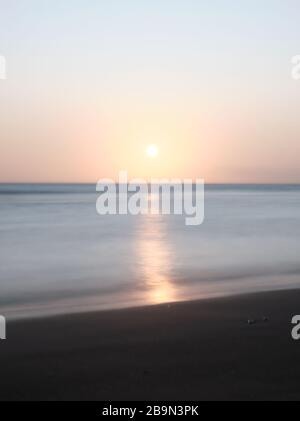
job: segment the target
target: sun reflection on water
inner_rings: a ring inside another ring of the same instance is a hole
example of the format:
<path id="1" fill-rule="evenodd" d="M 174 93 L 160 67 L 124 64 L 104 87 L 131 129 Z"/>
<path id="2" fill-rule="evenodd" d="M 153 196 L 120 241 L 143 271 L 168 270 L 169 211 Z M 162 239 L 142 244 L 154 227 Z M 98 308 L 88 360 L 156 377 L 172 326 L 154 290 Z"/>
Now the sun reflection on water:
<path id="1" fill-rule="evenodd" d="M 176 295 L 174 286 L 171 279 L 172 257 L 172 253 L 170 245 L 167 241 L 167 234 L 165 222 L 162 216 L 158 215 L 150 215 L 144 218 L 143 223 L 138 232 L 137 248 L 139 272 L 141 279 L 145 284 L 146 296 L 145 301 L 150 304 L 159 304 L 169 302 L 176 301 Z"/>

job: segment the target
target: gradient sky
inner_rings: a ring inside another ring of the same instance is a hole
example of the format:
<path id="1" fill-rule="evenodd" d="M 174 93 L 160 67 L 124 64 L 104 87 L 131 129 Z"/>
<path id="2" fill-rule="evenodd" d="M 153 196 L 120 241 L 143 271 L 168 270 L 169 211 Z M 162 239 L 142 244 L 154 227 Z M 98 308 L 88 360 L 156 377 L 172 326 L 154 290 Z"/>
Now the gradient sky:
<path id="1" fill-rule="evenodd" d="M 95 182 L 101 177 L 116 177 L 119 170 L 128 170 L 132 177 L 204 177 L 207 182 L 282 182 L 300 183 L 300 118 L 300 83 L 291 79 L 291 58 L 300 52 L 299 0 L 244 0 L 240 3 L 235 0 L 108 0 L 11 0 L 1 4 L 0 23 L 0 53 L 6 57 L 8 79 L 0 82 L 0 182 Z M 145 156 L 145 149 L 149 143 L 156 143 L 160 150 L 159 157 L 151 160 Z"/>

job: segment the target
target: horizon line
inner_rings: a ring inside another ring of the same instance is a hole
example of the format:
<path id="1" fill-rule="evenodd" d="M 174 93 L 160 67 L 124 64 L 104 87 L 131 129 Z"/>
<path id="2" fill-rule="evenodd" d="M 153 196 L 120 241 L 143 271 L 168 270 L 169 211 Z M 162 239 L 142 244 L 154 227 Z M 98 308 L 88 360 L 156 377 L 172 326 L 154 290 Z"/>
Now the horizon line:
<path id="1" fill-rule="evenodd" d="M 249 186 L 253 185 L 262 186 L 272 186 L 272 185 L 276 186 L 280 185 L 285 186 L 300 186 L 300 182 L 205 182 L 205 185 L 225 185 L 223 186 L 230 185 L 234 185 Z M 0 185 L 43 185 L 47 186 L 54 185 L 80 185 L 84 186 L 97 185 L 98 181 L 94 182 L 21 182 L 17 181 L 7 182 L 1 182 L 0 180 Z M 195 179 L 190 178 L 188 179 L 192 179 L 194 184 Z M 150 184 L 150 181 L 144 184 Z M 121 183 L 115 182 L 117 185 Z M 169 179 L 172 180 L 172 178 Z"/>

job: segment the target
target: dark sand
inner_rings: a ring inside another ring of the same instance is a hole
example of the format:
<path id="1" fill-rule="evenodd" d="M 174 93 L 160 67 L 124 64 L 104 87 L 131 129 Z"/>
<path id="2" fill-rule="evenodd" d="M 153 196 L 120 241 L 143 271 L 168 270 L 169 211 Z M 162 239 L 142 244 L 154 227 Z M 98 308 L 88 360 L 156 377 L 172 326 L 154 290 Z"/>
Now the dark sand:
<path id="1" fill-rule="evenodd" d="M 270 400 L 300 399 L 300 343 L 291 339 L 291 318 L 300 312 L 300 291 L 284 292 L 267 293 L 229 298 L 158 306 L 145 308 L 58 317 L 8 323 L 8 340 L 0 342 L 0 400 Z M 270 322 L 260 322 L 251 326 L 246 323 L 249 318 L 261 318 L 269 316 Z"/>

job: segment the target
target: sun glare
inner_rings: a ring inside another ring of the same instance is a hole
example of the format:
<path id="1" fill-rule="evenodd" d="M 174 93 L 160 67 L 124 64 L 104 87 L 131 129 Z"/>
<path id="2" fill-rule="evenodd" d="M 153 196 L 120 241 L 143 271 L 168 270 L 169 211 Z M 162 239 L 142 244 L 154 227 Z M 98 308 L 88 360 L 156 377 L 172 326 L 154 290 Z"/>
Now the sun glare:
<path id="1" fill-rule="evenodd" d="M 153 144 L 148 146 L 146 151 L 148 156 L 152 158 L 155 158 L 158 154 L 158 147 L 155 145 Z"/>

